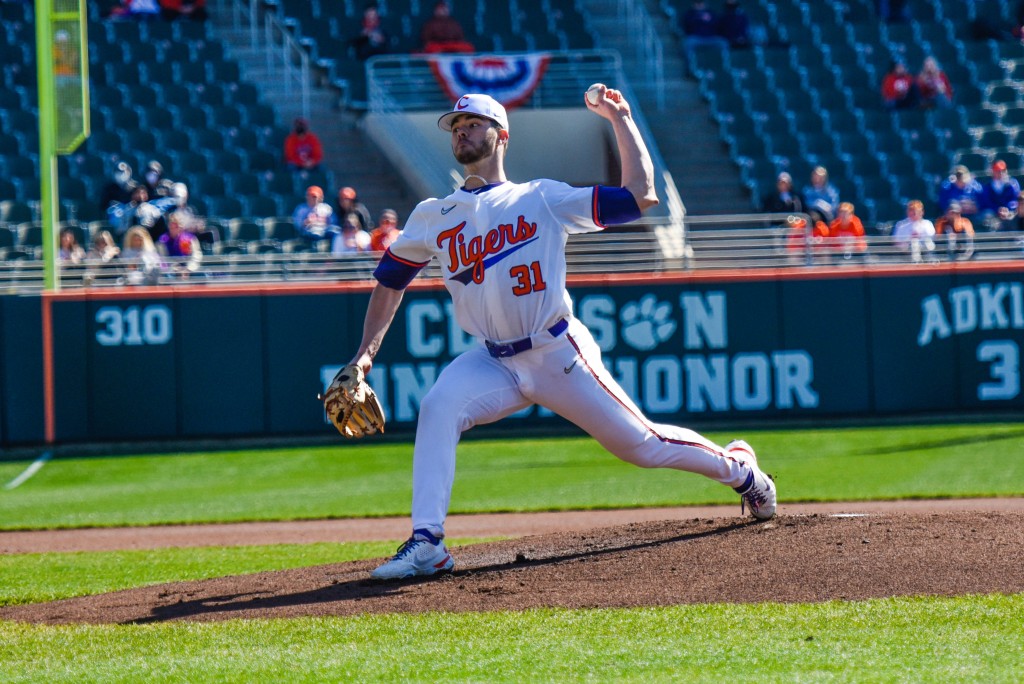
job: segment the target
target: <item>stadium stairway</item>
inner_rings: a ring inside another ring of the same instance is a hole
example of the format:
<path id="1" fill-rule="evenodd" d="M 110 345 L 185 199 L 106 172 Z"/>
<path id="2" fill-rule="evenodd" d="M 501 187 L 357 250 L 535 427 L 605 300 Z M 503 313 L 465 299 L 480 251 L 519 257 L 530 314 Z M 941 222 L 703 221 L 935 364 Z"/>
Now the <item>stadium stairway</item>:
<path id="1" fill-rule="evenodd" d="M 398 212 L 401 223 L 405 220 L 420 199 L 413 196 L 401 176 L 363 133 L 359 125 L 360 113 L 342 109 L 338 105 L 338 95 L 328 88 L 312 87 L 310 91 L 309 127 L 321 140 L 324 151 L 324 165 L 334 179 L 334 188 L 324 188 L 327 201 L 333 203 L 339 187 L 352 186 L 357 190 L 359 200 L 368 207 L 375 222 L 382 209 L 391 208 Z M 293 119 L 301 114 L 299 98 L 279 81 L 268 77 L 265 53 L 260 49 L 252 50 L 248 30 L 234 30 L 228 11 L 213 17 L 218 34 L 233 58 L 238 61 L 243 77 L 250 82 L 260 84 L 263 99 L 274 108 L 281 122 L 290 127 Z M 295 196 L 295 204 L 302 202 L 304 197 Z"/>
<path id="2" fill-rule="evenodd" d="M 591 15 L 592 25 L 599 34 L 602 47 L 619 51 L 622 56 L 624 69 L 638 98 L 666 165 L 672 175 L 689 215 L 706 215 L 746 213 L 750 211 L 750 199 L 743 186 L 739 171 L 729 158 L 728 150 L 721 143 L 717 124 L 712 119 L 707 103 L 702 99 L 696 82 L 686 76 L 684 61 L 676 38 L 660 13 L 656 0 L 634 0 L 647 9 L 663 46 L 666 96 L 666 110 L 659 111 L 656 91 L 650 80 L 650 66 L 636 56 L 630 44 L 636 37 L 622 31 L 622 22 L 618 15 L 618 0 L 588 0 L 587 8 Z"/>

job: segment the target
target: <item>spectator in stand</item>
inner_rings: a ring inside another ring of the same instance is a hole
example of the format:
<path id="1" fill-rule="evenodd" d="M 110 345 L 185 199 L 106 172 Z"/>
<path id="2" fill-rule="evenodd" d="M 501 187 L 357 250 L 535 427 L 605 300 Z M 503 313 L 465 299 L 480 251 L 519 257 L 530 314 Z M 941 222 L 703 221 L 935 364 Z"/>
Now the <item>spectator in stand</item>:
<path id="1" fill-rule="evenodd" d="M 332 243 L 331 252 L 336 255 L 365 252 L 370 250 L 371 237 L 369 233 L 362 229 L 355 214 L 349 214 L 345 218 L 340 231 L 334 238 Z"/>
<path id="2" fill-rule="evenodd" d="M 110 18 L 119 19 L 150 19 L 157 18 L 160 13 L 160 6 L 157 0 L 121 0 L 120 4 L 112 9 L 109 14 Z"/>
<path id="3" fill-rule="evenodd" d="M 66 227 L 61 229 L 59 236 L 59 257 L 60 261 L 74 264 L 80 264 L 86 255 L 85 250 L 78 244 L 76 235 L 74 230 L 70 227 Z"/>
<path id="4" fill-rule="evenodd" d="M 846 259 L 850 259 L 856 256 L 863 255 L 867 250 L 865 231 L 861 219 L 855 215 L 855 206 L 849 202 L 842 202 L 838 207 L 838 215 L 831 223 L 829 227 L 829 236 L 832 247 Z"/>
<path id="5" fill-rule="evenodd" d="M 922 68 L 917 77 L 917 86 L 920 99 L 920 103 L 923 108 L 952 108 L 953 89 L 947 76 L 939 66 L 937 61 L 934 57 L 930 56 L 924 59 Z"/>
<path id="6" fill-rule="evenodd" d="M 164 170 L 161 163 L 155 160 L 151 160 L 147 164 L 144 175 L 144 181 L 148 194 L 149 199 L 153 200 L 164 197 L 168 197 L 171 193 L 172 182 L 164 177 Z"/>
<path id="7" fill-rule="evenodd" d="M 1016 214 L 1011 223 L 1011 229 L 1017 231 L 1024 232 L 1024 190 L 1018 196 L 1018 201 Z"/>
<path id="8" fill-rule="evenodd" d="M 310 247 L 315 249 L 319 241 L 332 239 L 336 233 L 332 225 L 333 209 L 324 202 L 324 191 L 318 186 L 309 186 L 306 191 L 305 201 L 297 206 L 292 217 L 297 231 L 300 237 L 304 238 Z"/>
<path id="9" fill-rule="evenodd" d="M 939 210 L 945 214 L 951 201 L 955 201 L 960 204 L 962 213 L 966 216 L 971 217 L 977 215 L 982 205 L 983 195 L 983 189 L 979 182 L 974 178 L 966 166 L 958 165 L 954 168 L 953 174 L 941 184 L 938 196 Z"/>
<path id="10" fill-rule="evenodd" d="M 471 53 L 475 51 L 474 46 L 465 39 L 464 30 L 460 22 L 450 15 L 450 8 L 447 0 L 440 0 L 434 4 L 432 16 L 423 24 L 420 35 L 423 53 Z"/>
<path id="11" fill-rule="evenodd" d="M 143 226 L 133 226 L 126 232 L 121 255 L 121 262 L 127 269 L 127 283 L 134 285 L 153 285 L 158 283 L 162 267 L 162 261 L 149 233 Z"/>
<path id="12" fill-rule="evenodd" d="M 161 7 L 161 14 L 164 20 L 171 21 L 181 18 L 184 18 L 196 21 L 204 21 L 209 17 L 206 8 L 206 0 L 158 0 Z"/>
<path id="13" fill-rule="evenodd" d="M 895 224 L 892 234 L 895 245 L 901 250 L 908 253 L 913 263 L 920 263 L 926 253 L 930 254 L 935 248 L 934 237 L 936 233 L 935 225 L 924 217 L 923 203 L 918 200 L 911 200 L 907 205 L 907 217 Z"/>
<path id="14" fill-rule="evenodd" d="M 802 200 L 806 212 L 811 216 L 814 221 L 822 221 L 827 224 L 832 222 L 836 216 L 840 200 L 839 193 L 835 186 L 829 182 L 826 167 L 818 166 L 812 170 L 810 178 L 810 185 L 804 188 Z"/>
<path id="15" fill-rule="evenodd" d="M 117 163 L 116 169 L 110 181 L 103 187 L 99 201 L 100 210 L 105 214 L 113 204 L 120 205 L 131 201 L 133 191 L 138 184 L 132 178 L 132 167 L 124 161 Z"/>
<path id="16" fill-rule="evenodd" d="M 93 239 L 91 247 L 87 255 L 87 259 L 98 261 L 103 263 L 107 263 L 119 257 L 120 250 L 117 246 L 111 233 L 106 230 L 101 230 L 96 233 Z"/>
<path id="17" fill-rule="evenodd" d="M 983 185 L 980 205 L 980 216 L 989 230 L 998 230 L 1002 229 L 1011 230 L 1015 221 L 1021 188 L 1017 180 L 1009 175 L 1006 163 L 1001 159 L 995 161 L 992 166 L 992 178 Z"/>
<path id="18" fill-rule="evenodd" d="M 920 103 L 920 95 L 916 79 L 908 72 L 903 62 L 897 60 L 892 62 L 890 69 L 883 80 L 882 91 L 883 105 L 889 110 L 912 109 L 917 108 Z"/>
<path id="19" fill-rule="evenodd" d="M 723 12 L 719 20 L 718 32 L 731 48 L 736 49 L 750 48 L 751 44 L 749 18 L 740 6 L 739 0 L 726 0 Z"/>
<path id="20" fill-rule="evenodd" d="M 398 227 L 398 214 L 392 209 L 386 209 L 381 212 L 377 226 L 371 233 L 370 250 L 384 252 L 393 242 L 400 235 L 401 231 Z"/>
<path id="21" fill-rule="evenodd" d="M 309 123 L 305 118 L 299 117 L 294 120 L 292 130 L 286 138 L 284 144 L 284 158 L 287 166 L 296 171 L 308 171 L 318 169 L 323 159 L 323 152 L 321 142 L 316 134 L 309 129 Z"/>
<path id="22" fill-rule="evenodd" d="M 172 268 L 178 275 L 185 278 L 199 270 L 202 260 L 202 249 L 196 236 L 192 233 L 188 216 L 174 212 L 168 216 L 167 223 L 168 231 L 159 238 L 158 245 L 165 256 L 177 259 Z"/>
<path id="23" fill-rule="evenodd" d="M 962 215 L 959 203 L 954 201 L 950 203 L 945 214 L 935 222 L 936 235 L 945 236 L 947 251 L 951 260 L 956 259 L 967 259 L 973 255 L 974 231 L 973 225 L 970 220 Z"/>
<path id="24" fill-rule="evenodd" d="M 704 0 L 693 0 L 691 7 L 684 14 L 682 20 L 682 31 L 684 35 L 684 44 L 687 50 L 700 47 L 724 47 L 728 44 L 719 33 L 719 16 L 709 8 Z"/>
<path id="25" fill-rule="evenodd" d="M 787 245 L 789 249 L 793 250 L 792 255 L 800 260 L 805 260 L 809 249 L 816 253 L 828 245 L 827 240 L 829 233 L 828 225 L 820 221 L 815 221 L 809 231 L 807 221 L 803 216 L 792 215 L 786 218 L 785 224 L 789 232 L 787 240 Z"/>
<path id="26" fill-rule="evenodd" d="M 786 172 L 780 172 L 777 177 L 775 191 L 765 195 L 762 202 L 763 210 L 770 213 L 801 213 L 805 210 L 800 195 L 794 189 L 791 175 Z"/>
<path id="27" fill-rule="evenodd" d="M 876 0 L 876 9 L 880 18 L 887 23 L 902 23 L 911 21 L 911 16 L 909 0 Z"/>
<path id="28" fill-rule="evenodd" d="M 129 202 L 120 204 L 112 204 L 107 211 L 108 220 L 115 228 L 115 232 L 119 235 L 124 235 L 129 227 L 138 224 L 146 228 L 158 236 L 164 231 L 163 212 L 156 206 L 149 202 L 148 192 L 144 184 L 134 188 Z"/>
<path id="29" fill-rule="evenodd" d="M 389 51 L 390 37 L 383 27 L 377 4 L 371 2 L 364 7 L 360 33 L 348 42 L 353 50 L 357 59 L 364 61 L 375 55 L 385 54 Z"/>
<path id="30" fill-rule="evenodd" d="M 347 186 L 339 189 L 337 196 L 337 209 L 335 214 L 338 225 L 343 225 L 346 217 L 350 214 L 356 214 L 358 218 L 361 229 L 368 232 L 372 229 L 373 225 L 370 213 L 366 206 L 357 200 L 357 193 L 354 188 Z"/>

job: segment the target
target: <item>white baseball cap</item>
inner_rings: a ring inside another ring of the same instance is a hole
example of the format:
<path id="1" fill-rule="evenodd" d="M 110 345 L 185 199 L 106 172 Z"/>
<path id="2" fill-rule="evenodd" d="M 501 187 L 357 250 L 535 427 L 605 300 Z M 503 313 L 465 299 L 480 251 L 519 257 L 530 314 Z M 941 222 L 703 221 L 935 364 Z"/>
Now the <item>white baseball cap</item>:
<path id="1" fill-rule="evenodd" d="M 509 127 L 505 108 L 496 100 L 489 95 L 481 94 L 465 94 L 456 102 L 452 111 L 441 116 L 438 121 L 439 128 L 450 132 L 452 128 L 452 123 L 457 116 L 470 114 L 489 119 L 495 122 L 503 129 L 507 131 Z"/>

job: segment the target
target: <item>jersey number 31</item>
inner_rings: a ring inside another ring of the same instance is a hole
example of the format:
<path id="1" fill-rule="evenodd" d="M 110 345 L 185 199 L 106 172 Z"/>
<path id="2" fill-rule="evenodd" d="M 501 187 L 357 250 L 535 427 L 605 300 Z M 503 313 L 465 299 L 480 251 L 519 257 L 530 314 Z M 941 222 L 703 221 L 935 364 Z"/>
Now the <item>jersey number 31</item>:
<path id="1" fill-rule="evenodd" d="M 511 277 L 515 278 L 517 282 L 512 291 L 515 296 L 523 296 L 538 291 L 542 291 L 546 289 L 546 284 L 543 278 L 539 262 L 535 261 L 528 266 L 524 265 L 518 265 L 511 268 L 509 272 Z"/>

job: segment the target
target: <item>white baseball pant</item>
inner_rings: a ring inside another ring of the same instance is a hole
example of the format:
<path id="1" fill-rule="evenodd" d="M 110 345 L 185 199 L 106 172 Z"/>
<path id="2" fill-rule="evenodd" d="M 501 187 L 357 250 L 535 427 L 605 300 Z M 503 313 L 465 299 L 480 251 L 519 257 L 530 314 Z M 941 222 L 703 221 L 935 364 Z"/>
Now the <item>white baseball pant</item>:
<path id="1" fill-rule="evenodd" d="M 505 358 L 493 358 L 483 346 L 461 354 L 444 369 L 421 403 L 414 450 L 412 518 L 413 529 L 427 529 L 437 536 L 443 535 L 455 473 L 456 449 L 461 433 L 475 426 L 496 421 L 534 404 L 542 405 L 579 426 L 620 459 L 644 468 L 670 468 L 697 473 L 729 486 L 740 486 L 748 472 L 739 462 L 725 455 L 723 449 L 690 429 L 650 422 L 603 366 L 600 350 L 588 329 L 575 318 L 570 318 L 568 330 L 555 339 L 546 333 L 535 335 L 533 349 Z"/>

